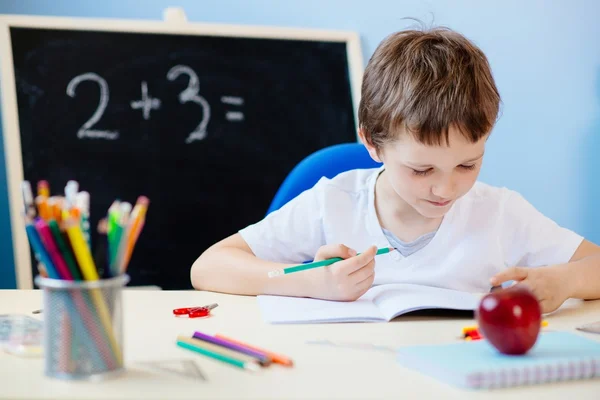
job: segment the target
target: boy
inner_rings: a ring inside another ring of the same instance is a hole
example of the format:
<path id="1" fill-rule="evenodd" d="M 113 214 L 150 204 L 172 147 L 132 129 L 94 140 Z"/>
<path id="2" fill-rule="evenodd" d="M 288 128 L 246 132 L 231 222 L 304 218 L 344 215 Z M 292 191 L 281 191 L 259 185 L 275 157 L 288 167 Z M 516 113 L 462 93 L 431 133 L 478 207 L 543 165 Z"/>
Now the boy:
<path id="1" fill-rule="evenodd" d="M 251 295 L 270 294 L 350 301 L 357 299 L 374 284 L 393 283 L 412 283 L 473 292 L 488 292 L 490 288 L 512 280 L 529 287 L 537 297 L 544 313 L 555 310 L 569 297 L 588 299 L 600 298 L 600 248 L 570 230 L 561 227 L 540 213 L 516 192 L 477 182 L 486 142 L 498 115 L 500 99 L 487 59 L 480 49 L 461 35 L 448 29 L 437 28 L 429 31 L 407 30 L 390 35 L 378 46 L 364 73 L 359 111 L 359 136 L 372 158 L 384 164 L 380 169 L 347 171 L 330 180 L 325 178 L 277 211 L 206 250 L 191 267 L 191 280 L 196 289 Z M 297 264 L 309 259 L 320 260 L 338 256 L 345 259 L 331 266 L 273 278 L 266 276 L 269 271 Z M 397 250 L 375 257 L 376 248 L 392 246 Z"/>

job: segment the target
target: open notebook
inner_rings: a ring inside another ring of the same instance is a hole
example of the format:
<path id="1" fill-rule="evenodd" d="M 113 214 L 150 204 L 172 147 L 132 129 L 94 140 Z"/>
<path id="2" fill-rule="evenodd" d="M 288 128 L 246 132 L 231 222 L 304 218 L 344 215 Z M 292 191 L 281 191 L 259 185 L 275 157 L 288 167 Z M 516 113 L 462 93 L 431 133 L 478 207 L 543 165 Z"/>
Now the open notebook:
<path id="1" fill-rule="evenodd" d="M 456 310 L 475 310 L 482 295 L 441 288 L 410 284 L 386 284 L 373 287 L 358 300 L 351 302 L 343 302 L 291 297 L 264 295 L 258 296 L 258 301 L 263 318 L 266 322 L 286 324 L 299 323 L 369 322 L 386 322 L 402 314 L 419 310 L 441 309 Z"/>
<path id="2" fill-rule="evenodd" d="M 562 331 L 542 332 L 534 346 L 526 355 L 515 356 L 501 354 L 486 340 L 436 345 L 421 345 L 401 347 L 397 352 L 397 359 L 400 364 L 449 384 L 474 389 L 497 388 L 600 377 L 600 342 L 574 333 Z"/>

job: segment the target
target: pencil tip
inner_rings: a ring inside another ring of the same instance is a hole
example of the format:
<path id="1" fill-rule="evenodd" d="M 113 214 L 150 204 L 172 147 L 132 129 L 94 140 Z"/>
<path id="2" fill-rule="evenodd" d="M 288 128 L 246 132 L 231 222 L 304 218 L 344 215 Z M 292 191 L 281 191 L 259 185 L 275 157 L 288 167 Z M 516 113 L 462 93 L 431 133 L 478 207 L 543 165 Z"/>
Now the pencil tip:
<path id="1" fill-rule="evenodd" d="M 261 367 L 257 364 L 253 362 L 247 362 L 245 363 L 244 364 L 244 368 L 253 372 L 257 372 L 259 371 Z"/>

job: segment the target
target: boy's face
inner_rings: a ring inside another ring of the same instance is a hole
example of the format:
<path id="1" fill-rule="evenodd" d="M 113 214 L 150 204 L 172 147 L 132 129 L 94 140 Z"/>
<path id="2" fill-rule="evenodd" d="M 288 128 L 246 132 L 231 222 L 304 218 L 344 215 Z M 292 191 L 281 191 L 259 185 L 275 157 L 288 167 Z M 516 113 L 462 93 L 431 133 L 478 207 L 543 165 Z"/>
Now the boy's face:
<path id="1" fill-rule="evenodd" d="M 379 154 L 367 144 L 371 156 L 384 163 L 386 172 L 382 178 L 387 179 L 389 184 L 398 197 L 424 217 L 429 218 L 438 218 L 444 216 L 456 200 L 468 192 L 474 184 L 480 171 L 487 135 L 475 143 L 471 143 L 453 126 L 449 131 L 449 146 L 428 146 L 418 142 L 410 134 L 402 134 L 398 140 L 387 144 L 380 149 Z"/>

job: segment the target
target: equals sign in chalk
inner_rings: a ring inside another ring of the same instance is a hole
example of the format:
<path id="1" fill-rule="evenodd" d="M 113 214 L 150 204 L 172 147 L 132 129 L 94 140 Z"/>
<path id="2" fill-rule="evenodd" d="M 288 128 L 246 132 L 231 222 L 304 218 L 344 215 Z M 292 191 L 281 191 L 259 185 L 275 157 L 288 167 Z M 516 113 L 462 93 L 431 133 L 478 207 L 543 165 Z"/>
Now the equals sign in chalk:
<path id="1" fill-rule="evenodd" d="M 220 101 L 224 104 L 238 106 L 242 106 L 244 103 L 244 99 L 240 97 L 234 96 L 222 96 Z M 225 118 L 229 121 L 244 121 L 244 116 L 243 112 L 237 111 L 226 111 Z"/>

